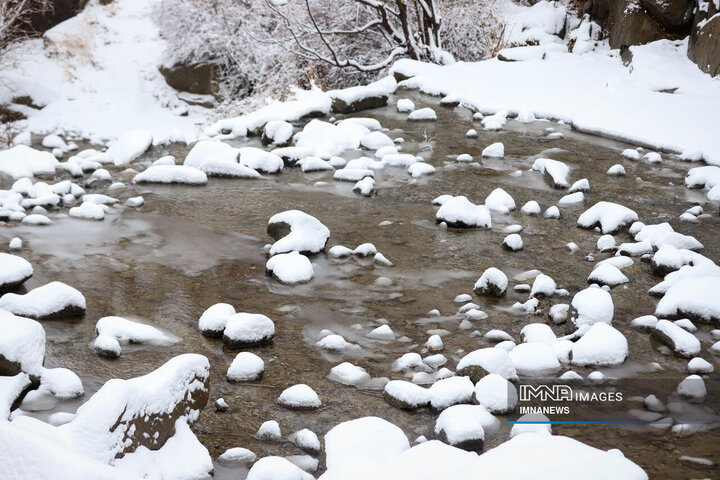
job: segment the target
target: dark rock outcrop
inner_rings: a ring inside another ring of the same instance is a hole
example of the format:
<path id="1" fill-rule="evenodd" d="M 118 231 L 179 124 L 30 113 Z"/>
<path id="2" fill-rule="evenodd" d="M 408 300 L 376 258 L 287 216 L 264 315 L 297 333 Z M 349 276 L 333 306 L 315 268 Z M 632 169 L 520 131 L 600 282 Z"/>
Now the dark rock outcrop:
<path id="1" fill-rule="evenodd" d="M 187 65 L 183 64 L 177 64 L 167 68 L 161 68 L 160 70 L 169 86 L 177 90 L 190 93 L 206 95 L 217 95 L 219 90 L 218 78 L 219 68 L 217 64 L 210 62 L 200 63 Z"/>

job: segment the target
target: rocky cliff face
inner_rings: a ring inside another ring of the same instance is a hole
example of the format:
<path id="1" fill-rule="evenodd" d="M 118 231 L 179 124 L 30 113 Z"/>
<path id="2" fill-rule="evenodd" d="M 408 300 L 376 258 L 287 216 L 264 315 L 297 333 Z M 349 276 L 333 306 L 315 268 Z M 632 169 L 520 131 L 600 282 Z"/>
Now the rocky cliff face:
<path id="1" fill-rule="evenodd" d="M 714 76 L 720 74 L 720 16 L 714 16 L 718 13 L 720 0 L 587 0 L 583 5 L 583 13 L 588 14 L 607 31 L 609 42 L 612 48 L 622 48 L 634 45 L 643 44 L 660 39 L 680 39 L 690 35 L 688 55 L 702 70 Z"/>

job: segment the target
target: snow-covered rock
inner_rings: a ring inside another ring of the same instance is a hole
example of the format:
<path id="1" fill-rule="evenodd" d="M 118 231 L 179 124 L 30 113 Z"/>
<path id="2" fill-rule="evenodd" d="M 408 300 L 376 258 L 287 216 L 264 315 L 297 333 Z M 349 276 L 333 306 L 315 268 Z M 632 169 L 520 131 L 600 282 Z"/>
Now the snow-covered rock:
<path id="1" fill-rule="evenodd" d="M 270 249 L 269 254 L 274 255 L 295 251 L 301 253 L 313 254 L 323 251 L 330 235 L 329 229 L 314 217 L 298 210 L 290 210 L 273 215 L 268 222 L 267 233 L 276 241 Z"/>
<path id="2" fill-rule="evenodd" d="M 367 334 L 367 337 L 377 340 L 385 340 L 387 341 L 395 339 L 395 335 L 391 328 L 387 325 L 380 325 Z"/>
<path id="3" fill-rule="evenodd" d="M 383 395 L 387 402 L 397 408 L 411 410 L 427 406 L 430 404 L 431 396 L 429 390 L 413 383 L 403 380 L 392 380 L 385 385 Z"/>
<path id="4" fill-rule="evenodd" d="M 519 234 L 511 234 L 506 236 L 502 243 L 502 247 L 510 251 L 518 251 L 523 249 L 523 240 Z"/>
<path id="5" fill-rule="evenodd" d="M 235 309 L 232 305 L 225 303 L 218 303 L 205 310 L 198 321 L 198 327 L 202 334 L 210 337 L 221 338 L 224 332 L 228 319 L 236 313 Z"/>
<path id="6" fill-rule="evenodd" d="M 408 168 L 408 173 L 414 178 L 416 178 L 436 173 L 436 169 L 431 165 L 427 163 L 421 162 L 417 162 L 413 164 Z"/>
<path id="7" fill-rule="evenodd" d="M 560 370 L 561 366 L 552 348 L 548 345 L 544 343 L 523 343 L 518 345 L 509 352 L 509 356 L 515 367 L 519 375 L 534 377 L 544 376 L 556 373 Z"/>
<path id="8" fill-rule="evenodd" d="M 628 355 L 628 344 L 624 335 L 613 327 L 605 323 L 595 323 L 572 347 L 572 362 L 574 365 L 587 366 L 615 366 L 623 363 Z"/>
<path id="9" fill-rule="evenodd" d="M 281 120 L 274 120 L 266 123 L 263 128 L 262 143 L 267 145 L 270 144 L 278 146 L 283 146 L 289 144 L 293 134 L 294 129 L 291 123 Z"/>
<path id="10" fill-rule="evenodd" d="M 522 213 L 530 215 L 538 215 L 541 213 L 541 209 L 537 201 L 531 200 L 524 204 L 521 210 Z"/>
<path id="11" fill-rule="evenodd" d="M 134 344 L 161 345 L 171 345 L 177 342 L 178 338 L 159 329 L 150 325 L 141 323 L 117 316 L 103 317 L 97 321 L 95 329 L 97 336 L 93 343 L 93 349 L 100 355 L 110 357 L 118 357 L 121 353 L 121 345 Z"/>
<path id="12" fill-rule="evenodd" d="M 553 296 L 557 288 L 557 284 L 552 278 L 547 275 L 541 273 L 535 277 L 530 293 L 531 297 L 535 297 L 540 298 Z"/>
<path id="13" fill-rule="evenodd" d="M 268 260 L 266 264 L 266 269 L 269 274 L 282 283 L 287 284 L 295 284 L 309 282 L 314 276 L 314 269 L 309 259 L 296 251 L 275 255 Z"/>
<path id="14" fill-rule="evenodd" d="M 269 420 L 264 422 L 259 428 L 255 434 L 255 436 L 257 439 L 269 441 L 279 441 L 282 437 L 281 430 L 277 421 L 273 420 Z"/>
<path id="15" fill-rule="evenodd" d="M 476 227 L 485 228 L 491 228 L 492 223 L 489 209 L 484 205 L 476 205 L 470 202 L 464 195 L 445 200 L 436 213 L 436 223 L 445 222 L 449 227 L 460 228 L 472 228 Z"/>
<path id="16" fill-rule="evenodd" d="M 0 360 L 0 375 L 7 376 L 15 376 L 22 372 L 38 377 L 42 374 L 45 354 L 45 332 L 41 324 L 34 320 L 17 316 L 4 310 L 0 310 Z"/>
<path id="17" fill-rule="evenodd" d="M 688 235 L 684 235 L 674 231 L 670 224 L 665 222 L 655 225 L 644 225 L 635 236 L 635 240 L 639 242 L 647 241 L 655 248 L 659 248 L 663 246 L 672 246 L 678 249 L 699 250 L 703 248 L 703 245 L 693 237 Z"/>
<path id="18" fill-rule="evenodd" d="M 659 317 L 668 317 L 672 318 L 687 317 L 705 322 L 717 322 L 720 318 L 720 299 L 717 294 L 720 284 L 720 276 L 694 277 L 682 278 L 678 281 L 671 284 L 656 306 L 655 315 Z M 671 273 L 668 277 L 681 272 L 689 267 L 684 267 L 677 272 Z"/>
<path id="19" fill-rule="evenodd" d="M 255 462 L 248 473 L 246 480 L 313 480 L 314 477 L 286 459 L 281 457 L 273 456 L 267 456 Z"/>
<path id="20" fill-rule="evenodd" d="M 147 169 L 134 177 L 133 183 L 156 183 L 171 184 L 173 183 L 195 185 L 202 185 L 207 183 L 207 175 L 199 169 L 183 165 L 158 165 L 148 167 Z"/>
<path id="21" fill-rule="evenodd" d="M 575 192 L 564 196 L 559 199 L 557 205 L 563 207 L 581 204 L 585 202 L 585 197 L 583 192 Z"/>
<path id="22" fill-rule="evenodd" d="M 239 149 L 239 164 L 253 170 L 268 173 L 278 173 L 283 169 L 284 163 L 281 157 L 273 153 L 254 147 L 244 147 Z"/>
<path id="23" fill-rule="evenodd" d="M 596 323 L 611 323 L 614 315 L 614 304 L 611 295 L 606 291 L 601 288 L 592 286 L 577 293 L 573 298 L 571 303 L 573 308 L 577 311 L 577 317 L 573 317 L 572 319 L 576 326 L 588 325 L 592 325 Z"/>
<path id="24" fill-rule="evenodd" d="M 445 410 L 437 418 L 434 430 L 440 439 L 455 447 L 470 451 L 482 451 L 485 434 L 485 427 L 495 422 L 500 423 L 481 405 L 456 405 Z"/>
<path id="25" fill-rule="evenodd" d="M 21 285 L 33 275 L 33 267 L 28 261 L 21 257 L 14 255 L 0 252 L 0 290 L 4 290 L 14 288 Z M 23 244 L 20 241 L 20 246 Z"/>
<path id="26" fill-rule="evenodd" d="M 688 362 L 687 369 L 689 373 L 694 374 L 709 374 L 714 371 L 714 367 L 711 363 L 704 359 L 700 357 L 694 357 Z"/>
<path id="27" fill-rule="evenodd" d="M 604 201 L 600 201 L 581 214 L 577 222 L 579 226 L 589 229 L 599 225 L 601 229 L 602 233 L 615 233 L 633 222 L 638 220 L 638 216 L 633 210 L 618 204 Z"/>
<path id="28" fill-rule="evenodd" d="M 453 376 L 451 377 L 442 379 L 434 383 L 429 389 L 430 403 L 433 408 L 437 410 L 442 410 L 456 404 L 465 403 L 469 403 L 473 393 L 474 386 L 469 377 L 463 376 Z"/>
<path id="29" fill-rule="evenodd" d="M 319 454 L 322 448 L 319 440 L 316 434 L 308 429 L 306 428 L 292 433 L 288 438 L 289 440 L 300 448 L 311 453 Z"/>
<path id="30" fill-rule="evenodd" d="M 282 406 L 293 409 L 314 409 L 321 406 L 321 401 L 318 395 L 312 388 L 305 384 L 297 384 L 285 389 L 280 395 L 277 401 Z"/>
<path id="31" fill-rule="evenodd" d="M 247 465 L 254 462 L 257 458 L 254 452 L 241 447 L 234 447 L 228 449 L 219 456 L 216 460 L 220 465 L 233 467 Z"/>
<path id="32" fill-rule="evenodd" d="M 398 113 L 408 113 L 415 110 L 415 105 L 413 101 L 409 99 L 403 98 L 397 100 L 396 106 Z"/>
<path id="33" fill-rule="evenodd" d="M 414 110 L 408 115 L 408 120 L 413 121 L 433 121 L 437 120 L 437 114 L 432 108 L 426 107 L 420 109 Z"/>
<path id="34" fill-rule="evenodd" d="M 619 164 L 615 164 L 608 169 L 607 174 L 607 175 L 612 176 L 625 176 L 626 174 L 625 170 L 623 166 Z"/>
<path id="35" fill-rule="evenodd" d="M 651 334 L 663 343 L 667 345 L 671 348 L 679 355 L 686 358 L 691 358 L 697 356 L 701 350 L 701 345 L 699 340 L 692 333 L 688 332 L 676 324 L 667 320 L 659 320 Z"/>
<path id="36" fill-rule="evenodd" d="M 677 388 L 677 393 L 682 397 L 693 403 L 703 403 L 707 395 L 707 391 L 705 383 L 702 377 L 698 375 L 690 375 L 681 381 Z"/>
<path id="37" fill-rule="evenodd" d="M 562 162 L 546 158 L 538 158 L 533 162 L 532 170 L 537 171 L 543 174 L 550 185 L 557 189 L 564 188 L 568 188 L 570 185 L 568 181 L 569 167 Z"/>
<path id="38" fill-rule="evenodd" d="M 44 320 L 65 317 L 80 316 L 85 313 L 86 305 L 85 299 L 81 292 L 70 286 L 60 282 L 51 282 L 22 295 L 8 293 L 0 297 L 0 308 L 21 316 Z"/>
<path id="39" fill-rule="evenodd" d="M 342 469 L 344 465 L 353 466 L 371 465 L 388 462 L 411 447 L 405 434 L 400 428 L 385 420 L 377 417 L 363 417 L 354 420 L 343 422 L 330 429 L 324 438 L 325 442 L 326 463 L 328 471 Z M 335 478 L 343 478 L 342 474 Z"/>
<path id="40" fill-rule="evenodd" d="M 240 312 L 233 315 L 228 319 L 223 335 L 223 340 L 226 347 L 232 349 L 237 349 L 246 347 L 260 345 L 269 342 L 273 337 L 275 333 L 275 327 L 273 321 L 264 315 Z"/>
<path id="41" fill-rule="evenodd" d="M 502 142 L 496 142 L 483 149 L 482 153 L 482 157 L 501 158 L 505 156 L 504 146 Z"/>
<path id="42" fill-rule="evenodd" d="M 381 107 L 387 104 L 388 96 L 396 90 L 397 82 L 393 76 L 388 76 L 367 85 L 363 85 L 351 87 L 339 90 L 332 90 L 328 92 L 328 96 L 332 99 L 332 108 L 333 112 L 344 113 L 350 113 L 368 109 Z"/>
<path id="43" fill-rule="evenodd" d="M 236 355 L 228 369 L 226 377 L 230 382 L 246 382 L 259 380 L 262 376 L 264 371 L 264 361 L 256 355 L 250 352 L 241 352 Z"/>
<path id="44" fill-rule="evenodd" d="M 509 380 L 515 380 L 517 377 L 517 372 L 514 364 L 506 351 L 500 348 L 489 347 L 476 350 L 465 355 L 458 363 L 456 369 L 457 375 L 462 376 L 467 376 L 475 383 L 488 374 L 495 373 Z"/>
<path id="45" fill-rule="evenodd" d="M 493 211 L 501 213 L 508 213 L 516 208 L 513 198 L 501 188 L 496 188 L 485 198 L 485 206 Z"/>
<path id="46" fill-rule="evenodd" d="M 105 217 L 105 208 L 103 208 L 103 205 L 99 205 L 94 203 L 85 201 L 78 207 L 74 207 L 69 209 L 68 213 L 71 217 L 84 219 L 91 220 L 103 220 Z"/>
<path id="47" fill-rule="evenodd" d="M 495 373 L 491 373 L 479 380 L 476 384 L 474 390 L 474 397 L 476 402 L 486 408 L 490 413 L 497 414 L 506 414 L 514 410 L 517 404 L 518 400 L 517 390 L 513 384 L 503 377 Z"/>
<path id="48" fill-rule="evenodd" d="M 365 197 L 369 197 L 372 193 L 374 191 L 375 181 L 372 177 L 367 176 L 357 182 L 353 187 L 353 192 L 357 193 Z"/>
<path id="49" fill-rule="evenodd" d="M 485 295 L 499 297 L 505 295 L 508 285 L 508 280 L 506 275 L 498 269 L 494 267 L 487 268 L 474 285 L 473 290 L 479 295 Z"/>
<path id="50" fill-rule="evenodd" d="M 23 177 L 27 177 L 31 178 L 36 175 L 51 175 L 55 174 L 56 169 L 59 164 L 56 158 L 49 152 L 36 150 L 26 145 L 17 145 L 13 147 L 5 150 L 0 150 L 0 173 L 8 176 L 14 179 L 19 179 Z"/>
<path id="51" fill-rule="evenodd" d="M 345 385 L 358 386 L 367 382 L 372 378 L 364 368 L 354 365 L 349 362 L 344 362 L 332 368 L 327 378 L 331 380 Z"/>
<path id="52" fill-rule="evenodd" d="M 626 283 L 630 280 L 616 267 L 608 263 L 605 263 L 601 265 L 599 264 L 590 274 L 587 279 L 588 283 L 595 283 L 601 285 L 607 285 L 611 288 L 624 283 Z"/>

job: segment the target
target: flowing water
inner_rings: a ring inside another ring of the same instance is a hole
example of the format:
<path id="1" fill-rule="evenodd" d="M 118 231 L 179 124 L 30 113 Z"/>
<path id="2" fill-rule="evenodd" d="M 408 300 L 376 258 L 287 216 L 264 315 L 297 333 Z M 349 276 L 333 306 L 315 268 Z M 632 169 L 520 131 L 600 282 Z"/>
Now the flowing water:
<path id="1" fill-rule="evenodd" d="M 192 429 L 214 457 L 231 447 L 243 446 L 261 456 L 303 454 L 294 444 L 258 441 L 252 436 L 263 421 L 277 419 L 285 435 L 305 427 L 321 436 L 341 421 L 368 415 L 383 417 L 401 427 L 411 440 L 422 434 L 431 438 L 436 413 L 426 410 L 407 412 L 388 406 L 380 390 L 347 387 L 325 379 L 331 367 L 346 359 L 365 368 L 374 377 L 402 378 L 391 371 L 390 363 L 407 351 L 420 351 L 431 332 L 442 329 L 450 369 L 464 353 L 489 344 L 470 332 L 501 328 L 519 339 L 519 330 L 529 322 L 546 322 L 547 316 L 522 316 L 506 308 L 528 295 L 510 291 L 504 299 L 473 298 L 490 317 L 462 331 L 454 296 L 468 292 L 484 269 L 495 265 L 512 277 L 530 269 L 541 269 L 572 295 L 586 286 L 593 265 L 583 258 L 591 252 L 597 262 L 611 254 L 596 254 L 597 232 L 579 229 L 574 222 L 583 209 L 600 200 L 615 201 L 634 209 L 645 224 L 669 221 L 677 231 L 694 236 L 705 245 L 704 255 L 717 260 L 720 251 L 720 228 L 716 207 L 706 206 L 707 217 L 697 224 L 679 223 L 678 216 L 705 194 L 684 188 L 683 179 L 690 166 L 665 154 L 662 166 L 621 160 L 619 151 L 632 146 L 575 132 L 565 125 L 541 121 L 525 125 L 510 119 L 504 130 L 486 133 L 466 109 L 439 107 L 436 99 L 409 92 L 398 93 L 437 110 L 438 122 L 409 123 L 390 106 L 361 114 L 378 119 L 393 138 L 404 137 L 403 151 L 422 154 L 439 172 L 411 183 L 405 169 L 391 168 L 376 172 L 377 194 L 367 199 L 352 193 L 352 183 L 334 182 L 331 173 L 302 174 L 297 168 L 260 180 L 211 179 L 206 187 L 130 185 L 132 174 L 115 172 L 113 178 L 128 181 L 129 188 L 108 193 L 121 199 L 143 194 L 147 204 L 141 209 L 119 208 L 100 223 L 56 218 L 53 226 L 0 228 L 0 244 L 17 235 L 26 242 L 22 255 L 35 265 L 35 275 L 26 285 L 27 290 L 57 279 L 81 290 L 89 306 L 82 320 L 44 322 L 48 340 L 46 366 L 69 367 L 83 379 L 87 398 L 110 378 L 128 378 L 147 373 L 179 353 L 192 352 L 208 356 L 211 366 L 211 401 L 224 396 L 231 411 L 218 414 L 210 403 Z M 395 266 L 377 266 L 361 259 L 332 259 L 323 254 L 311 257 L 317 277 L 307 285 L 283 286 L 265 275 L 266 222 L 274 213 L 297 208 L 318 218 L 332 231 L 328 246 L 373 243 Z M 509 192 L 519 206 L 534 199 L 545 209 L 565 194 L 548 186 L 539 173 L 528 171 L 535 157 L 552 157 L 571 166 L 571 179 L 589 178 L 591 188 L 585 206 L 563 208 L 560 221 L 521 214 L 493 215 L 493 230 L 446 230 L 435 224 L 431 200 L 441 194 L 464 195 L 478 204 L 497 186 Z M 716 429 L 680 438 L 666 429 L 611 425 L 558 425 L 552 430 L 603 449 L 618 448 L 655 478 L 696 478 L 714 473 L 682 466 L 677 459 L 683 454 L 718 460 L 720 432 Z M 614 326 L 627 336 L 631 356 L 622 368 L 600 369 L 611 376 L 651 381 L 672 376 L 666 396 L 684 376 L 686 363 L 630 326 L 632 318 L 653 313 L 656 300 L 645 292 L 662 279 L 652 275 L 649 265 L 638 260 L 624 271 L 631 281 L 612 290 L 615 307 Z M 228 384 L 224 375 L 236 352 L 224 350 L 222 341 L 201 336 L 196 321 L 206 308 L 218 302 L 229 302 L 239 311 L 263 313 L 275 321 L 277 332 L 272 344 L 251 350 L 266 361 L 263 380 L 248 384 Z M 171 347 L 125 346 L 118 360 L 101 359 L 90 350 L 96 320 L 107 315 L 134 317 L 178 335 L 183 340 Z M 280 391 L 298 382 L 313 386 L 324 403 L 317 411 L 291 411 L 275 404 Z M 323 329 L 329 329 L 363 348 L 348 355 L 322 353 L 314 345 Z M 524 251 L 510 253 L 501 248 L 504 226 L 523 224 Z M 155 148 L 140 160 L 147 163 L 169 153 L 182 160 L 188 149 L 183 144 Z M 365 334 L 385 322 L 402 338 L 393 342 L 372 341 Z M 479 159 L 482 148 L 496 141 L 505 143 L 505 159 Z M 709 378 L 706 407 L 717 409 L 720 393 L 715 373 Z M 718 365 L 708 352 L 710 326 L 699 324 L 704 358 Z M 40 419 L 57 410 L 73 411 L 82 400 L 59 403 L 53 411 L 35 413 Z M 625 165 L 627 177 L 609 177 L 604 173 L 616 162 Z M 243 471 L 216 467 L 218 478 L 242 478 Z M 486 449 L 506 440 L 509 428 L 506 424 L 498 435 L 486 440 Z M 470 153 L 478 163 L 464 165 L 453 160 L 460 153 Z M 562 139 L 546 140 L 549 127 L 566 135 Z M 479 130 L 479 139 L 465 139 L 469 127 Z M 581 250 L 571 255 L 564 245 L 576 242 Z M 438 308 L 442 317 L 427 318 L 427 311 Z M 565 326 L 552 326 L 558 335 L 565 335 Z M 572 368 L 585 377 L 592 370 Z M 630 242 L 627 232 L 615 238 Z M 236 145 L 258 145 L 256 139 Z M 569 303 L 570 297 L 550 301 Z M 503 423 L 516 417 L 500 416 Z"/>

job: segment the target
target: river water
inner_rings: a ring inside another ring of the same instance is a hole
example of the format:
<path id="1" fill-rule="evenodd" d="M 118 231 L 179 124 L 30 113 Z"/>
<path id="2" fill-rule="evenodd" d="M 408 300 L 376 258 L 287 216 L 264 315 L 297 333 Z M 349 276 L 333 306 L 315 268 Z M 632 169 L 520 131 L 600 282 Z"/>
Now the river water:
<path id="1" fill-rule="evenodd" d="M 498 267 L 510 277 L 539 268 L 572 294 L 585 287 L 593 265 L 583 258 L 591 252 L 598 261 L 611 255 L 596 253 L 597 232 L 577 228 L 575 221 L 583 209 L 600 200 L 615 201 L 634 209 L 645 224 L 669 221 L 677 231 L 694 236 L 705 245 L 704 255 L 717 260 L 720 250 L 720 226 L 716 207 L 705 205 L 711 216 L 697 224 L 681 223 L 677 217 L 705 195 L 682 186 L 686 171 L 694 166 L 665 155 L 663 164 L 654 166 L 620 159 L 619 151 L 633 146 L 574 132 L 568 126 L 542 121 L 525 124 L 509 120 L 504 130 L 487 133 L 466 109 L 439 107 L 436 99 L 411 92 L 397 92 L 437 111 L 438 122 L 409 123 L 390 106 L 362 114 L 379 120 L 393 138 L 403 137 L 403 151 L 422 154 L 438 173 L 411 183 L 405 169 L 389 168 L 376 172 L 377 194 L 367 199 L 352 193 L 352 183 L 334 182 L 331 173 L 304 174 L 293 168 L 262 180 L 211 179 L 205 187 L 131 185 L 132 174 L 113 170 L 113 177 L 129 183 L 126 189 L 108 193 L 121 199 L 142 194 L 147 204 L 140 210 L 119 207 L 102 222 L 87 222 L 51 215 L 53 226 L 0 228 L 0 244 L 17 235 L 26 242 L 22 255 L 35 265 L 35 276 L 25 285 L 29 289 L 57 279 L 80 289 L 89 305 L 84 319 L 43 322 L 48 336 L 46 365 L 71 368 L 83 379 L 87 397 L 110 378 L 128 378 L 149 372 L 177 354 L 191 352 L 207 355 L 211 364 L 211 401 L 224 396 L 231 411 L 218 414 L 210 403 L 192 429 L 214 457 L 231 447 L 244 446 L 259 455 L 296 455 L 304 453 L 289 442 L 277 443 L 258 441 L 252 436 L 264 420 L 278 420 L 284 435 L 306 427 L 321 436 L 339 422 L 367 415 L 381 416 L 401 427 L 411 440 L 422 434 L 432 438 L 435 411 L 404 412 L 384 402 L 381 390 L 351 388 L 325 379 L 331 367 L 346 359 L 365 368 L 374 377 L 403 378 L 391 372 L 390 363 L 404 353 L 421 350 L 430 333 L 441 328 L 448 332 L 443 338 L 451 370 L 463 353 L 488 345 L 470 332 L 500 328 L 519 339 L 520 328 L 531 322 L 546 322 L 548 317 L 519 315 L 506 308 L 516 301 L 525 301 L 528 295 L 510 291 L 504 299 L 473 298 L 490 317 L 460 330 L 455 295 L 470 292 L 475 281 L 487 267 Z M 395 266 L 386 268 L 358 259 L 332 259 L 323 254 L 312 257 L 317 278 L 305 285 L 283 286 L 265 275 L 263 245 L 272 241 L 266 234 L 267 221 L 274 213 L 297 208 L 320 219 L 332 232 L 328 245 L 354 246 L 371 241 Z M 587 178 L 591 186 L 585 206 L 561 208 L 563 218 L 554 221 L 517 212 L 493 216 L 493 230 L 448 230 L 435 225 L 432 199 L 441 194 L 463 195 L 480 204 L 492 189 L 502 187 L 521 205 L 535 199 L 545 209 L 566 193 L 550 188 L 539 173 L 527 171 L 539 155 L 562 161 L 571 166 L 571 180 Z M 681 454 L 717 459 L 720 434 L 717 429 L 680 438 L 666 429 L 621 426 L 559 426 L 554 431 L 603 449 L 618 448 L 655 478 L 692 478 L 710 474 L 679 464 Z M 613 325 L 629 339 L 630 357 L 622 368 L 600 369 L 611 376 L 647 380 L 672 377 L 675 385 L 685 376 L 685 363 L 629 325 L 632 318 L 653 313 L 656 300 L 645 292 L 662 279 L 652 275 L 649 265 L 638 260 L 624 271 L 631 281 L 612 290 L 616 310 Z M 251 350 L 266 361 L 264 379 L 250 384 L 226 383 L 225 373 L 236 352 L 225 350 L 220 340 L 204 338 L 197 330 L 197 319 L 207 307 L 219 302 L 231 303 L 239 311 L 263 313 L 275 321 L 277 333 L 272 344 Z M 97 319 L 107 315 L 134 317 L 173 333 L 183 340 L 171 347 L 127 346 L 117 361 L 97 357 L 90 348 Z M 318 411 L 298 412 L 279 407 L 275 401 L 282 390 L 298 382 L 313 386 L 324 403 Z M 348 355 L 323 353 L 314 346 L 322 329 L 330 329 L 363 348 Z M 521 223 L 524 250 L 511 253 L 501 249 L 505 226 Z M 181 144 L 154 148 L 139 161 L 142 165 L 169 153 L 182 160 L 188 148 Z M 390 342 L 371 341 L 365 334 L 382 323 L 389 324 L 401 340 Z M 480 160 L 482 148 L 496 141 L 504 142 L 506 158 Z M 706 406 L 717 409 L 720 392 L 715 374 L 709 379 Z M 711 326 L 699 325 L 704 358 L 718 364 L 707 351 Z M 63 402 L 52 411 L 35 413 L 40 419 L 57 410 L 73 411 L 81 401 Z M 604 173 L 615 163 L 624 164 L 627 176 L 611 178 Z M 216 467 L 217 478 L 242 478 L 242 472 Z M 486 449 L 507 439 L 508 425 L 499 434 L 486 440 Z M 467 165 L 453 161 L 460 153 L 470 153 L 478 163 Z M 548 129 L 565 134 L 563 139 L 547 140 Z M 464 138 L 469 127 L 480 131 L 477 139 Z M 564 245 L 576 242 L 581 250 L 571 255 Z M 428 319 L 427 311 L 438 308 L 443 316 Z M 626 232 L 615 237 L 619 242 L 632 240 Z M 552 326 L 558 335 L 565 334 L 565 326 Z M 259 146 L 256 139 L 235 144 Z M 592 370 L 572 368 L 584 377 Z M 571 297 L 551 301 L 569 303 Z M 503 423 L 516 417 L 499 417 Z"/>

